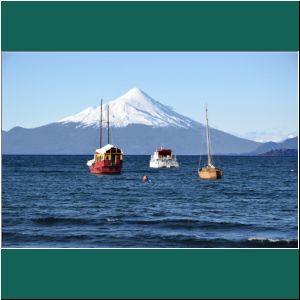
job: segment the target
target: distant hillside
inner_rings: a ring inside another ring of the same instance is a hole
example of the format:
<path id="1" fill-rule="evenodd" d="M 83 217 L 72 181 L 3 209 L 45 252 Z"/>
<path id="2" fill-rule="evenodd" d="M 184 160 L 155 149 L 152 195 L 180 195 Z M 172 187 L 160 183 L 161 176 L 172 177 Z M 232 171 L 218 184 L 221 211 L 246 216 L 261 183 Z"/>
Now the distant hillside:
<path id="1" fill-rule="evenodd" d="M 92 154 L 99 145 L 99 132 L 97 128 L 91 126 L 83 127 L 71 123 L 67 124 L 54 123 L 40 127 L 29 129 L 18 127 L 13 128 L 8 132 L 3 132 L 2 138 L 3 154 Z M 206 153 L 205 132 L 201 127 L 188 129 L 183 128 L 167 127 L 154 128 L 146 125 L 129 125 L 125 127 L 111 129 L 111 142 L 122 148 L 125 154 L 151 154 L 154 150 L 162 145 L 167 148 L 171 148 L 175 154 L 190 155 L 198 155 L 201 153 Z M 243 139 L 238 138 L 234 136 L 218 130 L 211 129 L 211 137 L 213 154 L 236 154 L 247 153 L 257 148 L 258 143 Z M 106 143 L 106 129 L 103 130 L 104 143 Z"/>
<path id="2" fill-rule="evenodd" d="M 256 149 L 252 152 L 249 154 L 261 154 L 266 153 L 273 150 L 280 149 L 298 149 L 298 137 L 293 138 L 287 139 L 285 141 L 278 143 L 273 142 L 269 142 L 262 144 Z"/>
<path id="3" fill-rule="evenodd" d="M 298 150 L 296 149 L 274 149 L 276 150 L 272 150 L 265 153 L 259 154 L 261 156 L 298 156 Z"/>

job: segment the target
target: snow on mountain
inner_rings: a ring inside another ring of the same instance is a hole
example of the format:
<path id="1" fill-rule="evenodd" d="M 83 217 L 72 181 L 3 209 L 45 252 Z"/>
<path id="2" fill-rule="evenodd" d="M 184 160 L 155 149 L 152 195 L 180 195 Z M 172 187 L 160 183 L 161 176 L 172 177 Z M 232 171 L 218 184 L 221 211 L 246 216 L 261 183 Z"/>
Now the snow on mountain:
<path id="1" fill-rule="evenodd" d="M 155 100 L 138 88 L 131 88 L 128 92 L 112 101 L 107 104 L 103 104 L 103 121 L 107 121 L 107 108 L 109 103 L 110 121 L 110 125 L 114 127 L 125 127 L 131 124 L 140 124 L 155 127 L 170 127 L 189 128 L 199 126 L 199 124 L 191 119 L 177 113 L 172 109 Z M 100 110 L 100 106 L 95 107 L 89 107 L 77 114 L 65 118 L 59 121 L 59 123 L 79 123 L 79 126 L 99 126 Z M 103 123 L 104 128 L 107 123 Z"/>

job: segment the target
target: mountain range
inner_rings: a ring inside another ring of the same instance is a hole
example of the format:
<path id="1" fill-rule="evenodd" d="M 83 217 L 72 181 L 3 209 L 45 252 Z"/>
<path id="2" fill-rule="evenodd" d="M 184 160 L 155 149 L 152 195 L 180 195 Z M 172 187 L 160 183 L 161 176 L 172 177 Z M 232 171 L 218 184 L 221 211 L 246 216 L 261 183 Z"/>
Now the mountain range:
<path id="1" fill-rule="evenodd" d="M 104 122 L 103 135 L 105 139 L 107 130 L 107 111 L 109 103 L 109 116 L 111 137 L 110 142 L 122 148 L 125 154 L 149 154 L 162 145 L 173 150 L 175 154 L 200 154 L 206 152 L 205 135 L 205 127 L 201 124 L 176 112 L 171 108 L 160 103 L 138 88 L 133 88 L 123 95 L 103 106 L 103 116 Z M 2 131 L 2 154 L 93 154 L 95 149 L 99 147 L 99 123 L 100 107 L 91 106 L 74 115 L 68 116 L 58 121 L 42 126 L 28 129 L 20 127 L 15 127 L 8 131 Z M 287 148 L 298 149 L 298 138 L 290 139 L 282 143 L 261 143 L 237 137 L 217 129 L 210 128 L 212 149 L 214 154 L 259 154 L 274 149 Z M 108 142 L 104 139 L 104 144 Z"/>
<path id="2" fill-rule="evenodd" d="M 272 150 L 287 149 L 298 149 L 298 137 L 293 137 L 295 138 L 290 138 L 278 143 L 272 142 L 267 142 L 260 145 L 256 150 L 251 153 L 254 154 L 261 154 Z"/>

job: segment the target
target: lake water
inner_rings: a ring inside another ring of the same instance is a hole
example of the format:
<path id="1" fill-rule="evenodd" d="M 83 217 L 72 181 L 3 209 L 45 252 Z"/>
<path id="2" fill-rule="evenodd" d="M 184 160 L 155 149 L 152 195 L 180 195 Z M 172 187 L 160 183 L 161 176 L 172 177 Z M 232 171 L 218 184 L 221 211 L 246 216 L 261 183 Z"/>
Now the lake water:
<path id="1" fill-rule="evenodd" d="M 149 156 L 124 156 L 123 174 L 112 176 L 100 176 L 90 174 L 85 162 L 93 156 L 4 156 L 2 161 L 2 247 L 32 247 L 113 248 L 126 247 L 145 248 L 165 248 L 264 247 L 298 247 L 298 164 L 297 157 L 243 157 L 233 156 L 215 157 L 216 162 L 224 169 L 225 175 L 220 181 L 205 181 L 197 178 L 198 156 L 178 156 L 181 168 L 156 170 L 148 168 Z M 150 180 L 145 183 L 140 179 L 144 175 L 148 175 Z"/>

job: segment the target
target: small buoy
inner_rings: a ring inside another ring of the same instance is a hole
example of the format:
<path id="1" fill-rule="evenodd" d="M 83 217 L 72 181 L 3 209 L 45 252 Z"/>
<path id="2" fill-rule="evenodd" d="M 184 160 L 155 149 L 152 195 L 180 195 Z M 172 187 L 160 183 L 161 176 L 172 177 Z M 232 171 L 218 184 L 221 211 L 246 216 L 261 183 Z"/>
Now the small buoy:
<path id="1" fill-rule="evenodd" d="M 293 172 L 295 170 L 292 169 L 289 171 Z"/>
<path id="2" fill-rule="evenodd" d="M 144 175 L 142 179 L 144 181 L 142 182 L 147 182 L 149 178 L 148 177 L 147 175 Z"/>

